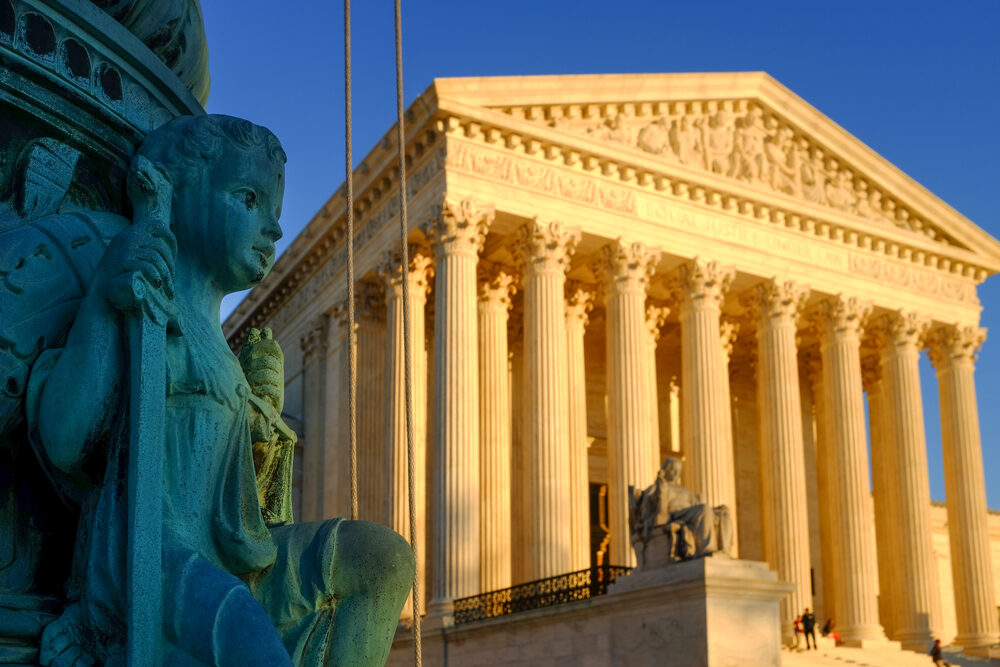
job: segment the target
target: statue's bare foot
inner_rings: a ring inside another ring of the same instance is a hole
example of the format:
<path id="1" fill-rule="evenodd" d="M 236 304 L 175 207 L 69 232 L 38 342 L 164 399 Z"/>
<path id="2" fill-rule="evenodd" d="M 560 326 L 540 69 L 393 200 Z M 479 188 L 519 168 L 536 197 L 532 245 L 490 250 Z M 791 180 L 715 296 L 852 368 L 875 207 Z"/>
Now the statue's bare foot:
<path id="1" fill-rule="evenodd" d="M 83 649 L 84 623 L 80 606 L 75 604 L 67 607 L 63 614 L 47 626 L 42 633 L 39 660 L 40 664 L 47 667 L 92 667 L 95 663 L 95 659 Z"/>

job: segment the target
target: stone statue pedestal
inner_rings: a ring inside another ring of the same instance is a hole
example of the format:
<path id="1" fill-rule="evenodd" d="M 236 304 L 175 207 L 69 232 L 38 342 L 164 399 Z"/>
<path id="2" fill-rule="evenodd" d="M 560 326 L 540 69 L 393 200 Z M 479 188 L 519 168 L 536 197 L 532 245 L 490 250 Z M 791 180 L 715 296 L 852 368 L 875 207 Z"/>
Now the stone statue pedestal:
<path id="1" fill-rule="evenodd" d="M 777 581 L 777 575 L 761 562 L 733 559 L 720 553 L 712 556 L 676 563 L 657 564 L 647 559 L 646 566 L 618 579 L 608 590 L 608 599 L 627 596 L 638 606 L 655 609 L 655 617 L 636 619 L 638 625 L 630 630 L 635 639 L 634 664 L 706 665 L 711 666 L 748 665 L 780 665 L 781 638 L 778 602 L 795 588 L 793 584 Z"/>

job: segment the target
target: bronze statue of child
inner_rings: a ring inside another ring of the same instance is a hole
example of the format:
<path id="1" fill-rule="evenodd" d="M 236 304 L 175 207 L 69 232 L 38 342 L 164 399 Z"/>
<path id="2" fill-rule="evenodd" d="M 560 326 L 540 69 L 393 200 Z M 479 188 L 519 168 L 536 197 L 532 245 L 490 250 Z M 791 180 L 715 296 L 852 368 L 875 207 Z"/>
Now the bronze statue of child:
<path id="1" fill-rule="evenodd" d="M 46 665 L 122 664 L 124 657 L 124 588 L 126 561 L 129 350 L 118 294 L 138 276 L 160 291 L 174 314 L 166 345 L 166 437 L 163 521 L 164 664 L 255 665 L 381 665 L 386 660 L 401 609 L 411 585 L 415 563 L 404 539 L 379 524 L 338 519 L 302 524 L 291 523 L 290 481 L 294 436 L 280 420 L 284 387 L 282 351 L 268 330 L 252 332 L 239 359 L 229 350 L 218 316 L 223 296 L 259 284 L 273 265 L 284 186 L 284 151 L 270 131 L 234 117 L 208 115 L 176 118 L 148 135 L 135 157 L 128 180 L 134 223 L 114 238 L 98 266 L 63 348 L 44 352 L 32 370 L 27 395 L 29 429 L 58 483 L 85 490 L 66 611 L 43 634 L 41 660 Z"/>

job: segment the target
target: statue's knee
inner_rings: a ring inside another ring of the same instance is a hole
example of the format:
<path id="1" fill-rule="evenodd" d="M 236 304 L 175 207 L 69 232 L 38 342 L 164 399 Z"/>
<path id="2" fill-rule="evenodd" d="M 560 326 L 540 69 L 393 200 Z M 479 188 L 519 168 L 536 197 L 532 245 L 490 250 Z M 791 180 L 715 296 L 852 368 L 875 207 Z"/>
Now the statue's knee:
<path id="1" fill-rule="evenodd" d="M 415 567 L 413 554 L 410 546 L 399 534 L 380 524 L 364 521 L 344 521 L 338 530 L 337 543 L 337 555 L 334 574 L 341 595 L 349 595 L 353 593 L 378 591 L 384 593 L 400 592 L 404 594 L 412 584 Z"/>

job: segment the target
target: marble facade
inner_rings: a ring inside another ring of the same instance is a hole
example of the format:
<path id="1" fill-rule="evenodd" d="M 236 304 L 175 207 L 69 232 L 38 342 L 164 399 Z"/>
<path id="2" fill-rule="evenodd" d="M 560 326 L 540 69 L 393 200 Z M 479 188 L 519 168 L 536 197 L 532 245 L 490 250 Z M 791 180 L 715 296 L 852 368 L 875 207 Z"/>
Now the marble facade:
<path id="1" fill-rule="evenodd" d="M 983 342 L 977 286 L 1000 269 L 1000 243 L 764 73 L 523 77 L 437 80 L 410 106 L 407 131 L 411 341 L 404 340 L 398 252 L 398 190 L 393 129 L 368 153 L 354 175 L 358 290 L 359 486 L 363 516 L 409 534 L 400 360 L 407 344 L 412 352 L 420 566 L 428 616 L 446 625 L 454 599 L 589 566 L 596 550 L 606 563 L 631 565 L 626 489 L 647 484 L 667 455 L 684 457 L 684 483 L 710 504 L 730 506 L 739 557 L 764 561 L 794 589 L 780 607 L 785 633 L 804 606 L 835 619 L 842 638 L 857 645 L 891 639 L 922 650 L 934 635 L 970 647 L 998 642 L 1000 517 L 987 513 L 974 377 L 976 353 Z M 270 326 L 285 344 L 288 379 L 286 411 L 303 425 L 297 519 L 309 520 L 349 514 L 347 455 L 344 196 L 333 196 L 224 325 L 234 347 L 249 327 Z M 925 351 L 936 368 L 942 433 L 947 521 L 930 501 L 922 399 L 918 362 Z M 607 495 L 606 535 L 592 547 L 591 486 Z"/>

